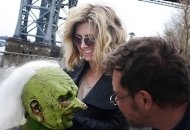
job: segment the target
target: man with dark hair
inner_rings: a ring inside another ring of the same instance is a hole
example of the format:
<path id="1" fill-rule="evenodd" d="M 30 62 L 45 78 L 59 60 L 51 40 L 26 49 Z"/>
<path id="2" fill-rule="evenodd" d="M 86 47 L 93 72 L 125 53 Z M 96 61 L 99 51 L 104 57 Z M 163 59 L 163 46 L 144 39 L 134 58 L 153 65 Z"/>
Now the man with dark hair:
<path id="1" fill-rule="evenodd" d="M 190 105 L 189 101 L 190 93 L 190 83 L 187 60 L 180 54 L 174 43 L 166 41 L 164 39 L 156 37 L 146 37 L 140 38 L 132 39 L 127 43 L 120 45 L 112 52 L 107 55 L 104 59 L 103 64 L 106 69 L 112 76 L 112 81 L 114 93 L 110 98 L 110 102 L 114 104 L 119 106 L 120 109 L 126 117 L 129 123 L 134 126 L 140 126 L 138 127 L 148 126 L 155 130 L 157 129 L 162 130 L 190 130 Z"/>

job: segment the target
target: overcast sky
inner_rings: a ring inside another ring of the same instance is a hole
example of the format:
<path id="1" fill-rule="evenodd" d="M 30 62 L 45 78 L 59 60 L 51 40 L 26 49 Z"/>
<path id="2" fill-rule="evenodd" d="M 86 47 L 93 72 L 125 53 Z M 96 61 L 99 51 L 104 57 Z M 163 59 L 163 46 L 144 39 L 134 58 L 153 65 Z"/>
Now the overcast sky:
<path id="1" fill-rule="evenodd" d="M 127 31 L 127 33 L 132 32 L 133 32 L 138 36 L 153 36 L 158 34 L 156 33 L 162 34 L 163 29 L 164 27 L 164 23 L 166 23 L 171 15 L 172 13 L 176 11 L 176 9 L 171 7 L 144 2 L 136 0 L 78 0 L 78 5 L 80 5 L 84 3 L 100 3 L 105 4 L 112 7 L 116 12 L 122 20 Z M 18 16 L 20 5 L 20 1 L 22 0 L 1 0 L 0 9 L 0 36 L 6 36 L 12 37 L 14 34 L 15 29 L 18 18 Z"/>

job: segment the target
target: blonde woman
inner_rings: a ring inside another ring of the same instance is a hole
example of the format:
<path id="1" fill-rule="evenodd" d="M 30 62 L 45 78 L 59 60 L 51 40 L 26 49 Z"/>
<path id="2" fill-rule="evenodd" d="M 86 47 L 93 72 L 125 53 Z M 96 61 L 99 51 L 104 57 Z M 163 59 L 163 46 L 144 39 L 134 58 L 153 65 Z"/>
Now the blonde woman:
<path id="1" fill-rule="evenodd" d="M 110 95 L 113 95 L 112 81 L 111 77 L 105 75 L 104 71 L 101 66 L 102 58 L 105 55 L 109 52 L 117 45 L 124 43 L 126 39 L 126 33 L 122 25 L 121 21 L 113 9 L 109 7 L 104 5 L 98 5 L 86 4 L 71 8 L 68 14 L 67 20 L 64 26 L 63 36 L 63 40 L 65 52 L 64 57 L 65 57 L 66 67 L 64 70 L 71 76 L 75 83 L 79 88 L 78 92 L 77 97 L 87 104 L 88 108 L 87 110 L 79 110 L 74 117 L 72 130 L 120 130 L 127 129 L 124 116 L 118 108 L 118 107 L 110 103 Z"/>

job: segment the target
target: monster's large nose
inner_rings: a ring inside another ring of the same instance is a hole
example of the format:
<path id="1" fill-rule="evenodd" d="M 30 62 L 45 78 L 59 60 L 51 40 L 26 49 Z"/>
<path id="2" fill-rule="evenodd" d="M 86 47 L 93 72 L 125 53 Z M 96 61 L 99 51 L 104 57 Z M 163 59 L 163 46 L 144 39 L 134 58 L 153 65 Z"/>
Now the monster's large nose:
<path id="1" fill-rule="evenodd" d="M 81 101 L 77 98 L 74 98 L 72 101 L 73 105 L 74 103 L 73 108 L 78 109 L 83 109 L 84 110 L 88 108 L 86 104 Z"/>

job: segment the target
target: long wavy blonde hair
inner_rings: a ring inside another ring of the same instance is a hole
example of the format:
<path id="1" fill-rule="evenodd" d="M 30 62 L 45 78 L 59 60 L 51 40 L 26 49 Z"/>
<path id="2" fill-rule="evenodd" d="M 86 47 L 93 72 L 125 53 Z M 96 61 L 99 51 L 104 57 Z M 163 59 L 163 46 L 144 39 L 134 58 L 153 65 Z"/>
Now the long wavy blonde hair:
<path id="1" fill-rule="evenodd" d="M 96 71 L 98 71 L 102 68 L 101 65 L 102 60 L 103 56 L 107 54 L 109 52 L 117 45 L 121 44 L 125 42 L 127 37 L 126 32 L 122 25 L 121 21 L 112 8 L 104 5 L 99 5 L 86 4 L 78 6 L 77 6 L 70 9 L 68 15 L 67 19 L 64 25 L 63 32 L 63 42 L 65 63 L 66 67 L 70 70 L 73 70 L 74 66 L 79 62 L 82 57 L 82 56 L 75 45 L 74 46 L 73 41 L 72 39 L 75 34 L 75 29 L 78 23 L 82 23 L 86 22 L 95 27 L 96 31 L 95 38 L 95 46 L 93 56 L 93 61 L 96 66 Z"/>

